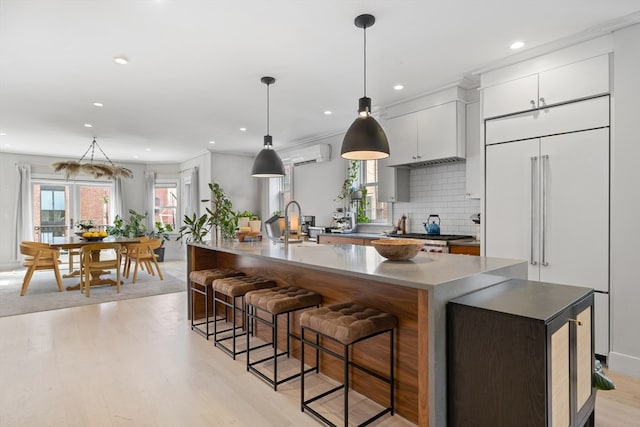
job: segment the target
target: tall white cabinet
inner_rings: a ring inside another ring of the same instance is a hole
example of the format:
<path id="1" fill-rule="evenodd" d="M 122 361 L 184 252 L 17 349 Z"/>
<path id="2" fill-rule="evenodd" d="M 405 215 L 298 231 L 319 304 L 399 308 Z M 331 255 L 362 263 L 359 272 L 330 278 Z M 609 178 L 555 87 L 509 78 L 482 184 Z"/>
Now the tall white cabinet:
<path id="1" fill-rule="evenodd" d="M 528 113 L 487 121 L 485 125 L 486 146 L 485 151 L 485 256 L 528 259 L 529 263 L 529 280 L 589 287 L 596 289 L 595 306 L 595 342 L 596 354 L 608 355 L 609 227 L 609 97 L 605 96 L 546 109 L 535 114 Z M 571 122 L 571 129 L 565 128 Z"/>

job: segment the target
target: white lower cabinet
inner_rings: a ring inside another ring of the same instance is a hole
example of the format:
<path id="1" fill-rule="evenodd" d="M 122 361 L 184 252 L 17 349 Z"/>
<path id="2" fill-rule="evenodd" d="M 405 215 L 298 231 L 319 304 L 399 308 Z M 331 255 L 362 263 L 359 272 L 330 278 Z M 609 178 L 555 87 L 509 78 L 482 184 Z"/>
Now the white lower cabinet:
<path id="1" fill-rule="evenodd" d="M 485 223 L 485 256 L 527 259 L 529 263 L 529 279 L 534 280 L 594 288 L 596 291 L 609 292 L 609 127 L 540 138 L 530 139 L 486 146 L 486 191 L 484 224 Z M 601 351 L 608 349 L 608 335 L 602 332 L 608 330 L 608 312 L 603 311 L 596 301 L 596 348 Z"/>

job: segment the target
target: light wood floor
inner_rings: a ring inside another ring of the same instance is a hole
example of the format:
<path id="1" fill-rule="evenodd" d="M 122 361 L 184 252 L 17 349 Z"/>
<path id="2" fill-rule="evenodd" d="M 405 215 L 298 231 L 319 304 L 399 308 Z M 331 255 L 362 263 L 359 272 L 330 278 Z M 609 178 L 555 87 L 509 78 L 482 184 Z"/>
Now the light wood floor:
<path id="1" fill-rule="evenodd" d="M 299 411 L 299 380 L 281 385 L 277 393 L 244 369 L 244 355 L 234 361 L 201 337 L 190 331 L 185 315 L 186 292 L 0 318 L 0 427 L 45 426 L 226 426 L 276 427 L 320 425 L 313 418 Z M 640 381 L 611 374 L 619 388 L 614 391 L 598 392 L 596 416 L 597 426 L 640 426 Z M 406 426 L 412 425 L 400 417 L 387 415 L 373 426 Z M 328 414 L 338 411 L 340 398 L 322 405 Z M 368 403 L 356 400 L 356 415 Z M 320 388 L 322 379 L 315 379 L 315 385 Z"/>

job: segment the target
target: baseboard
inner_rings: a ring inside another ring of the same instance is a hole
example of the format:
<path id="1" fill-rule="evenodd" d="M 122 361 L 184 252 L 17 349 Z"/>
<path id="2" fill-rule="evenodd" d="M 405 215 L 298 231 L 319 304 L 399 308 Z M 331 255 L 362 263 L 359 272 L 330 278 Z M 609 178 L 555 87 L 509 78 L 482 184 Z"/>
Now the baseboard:
<path id="1" fill-rule="evenodd" d="M 21 267 L 21 263 L 17 261 L 13 261 L 15 262 L 4 262 L 0 263 L 0 271 L 9 271 L 14 270 Z"/>
<path id="2" fill-rule="evenodd" d="M 608 359 L 608 368 L 613 372 L 621 374 L 640 379 L 640 358 L 635 357 L 615 352 L 610 352 Z"/>

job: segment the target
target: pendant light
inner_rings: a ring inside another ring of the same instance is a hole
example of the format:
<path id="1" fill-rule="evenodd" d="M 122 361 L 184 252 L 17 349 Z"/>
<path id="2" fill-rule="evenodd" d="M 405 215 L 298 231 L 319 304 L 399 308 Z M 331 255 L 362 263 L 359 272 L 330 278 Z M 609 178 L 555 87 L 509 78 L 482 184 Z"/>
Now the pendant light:
<path id="1" fill-rule="evenodd" d="M 364 96 L 359 99 L 359 114 L 346 133 L 341 148 L 341 156 L 346 159 L 351 160 L 371 160 L 382 159 L 388 157 L 390 152 L 387 138 L 381 126 L 371 115 L 371 99 L 366 96 L 366 29 L 375 23 L 375 17 L 369 14 L 364 14 L 356 17 L 354 22 L 357 28 L 363 28 L 364 38 Z"/>
<path id="2" fill-rule="evenodd" d="M 285 175 L 284 167 L 282 161 L 273 148 L 272 141 L 272 137 L 269 133 L 269 85 L 275 83 L 275 79 L 272 77 L 262 77 L 260 81 L 267 86 L 267 133 L 264 137 L 264 144 L 263 148 L 258 154 L 254 161 L 252 169 L 252 176 L 260 178 L 281 177 Z"/>

